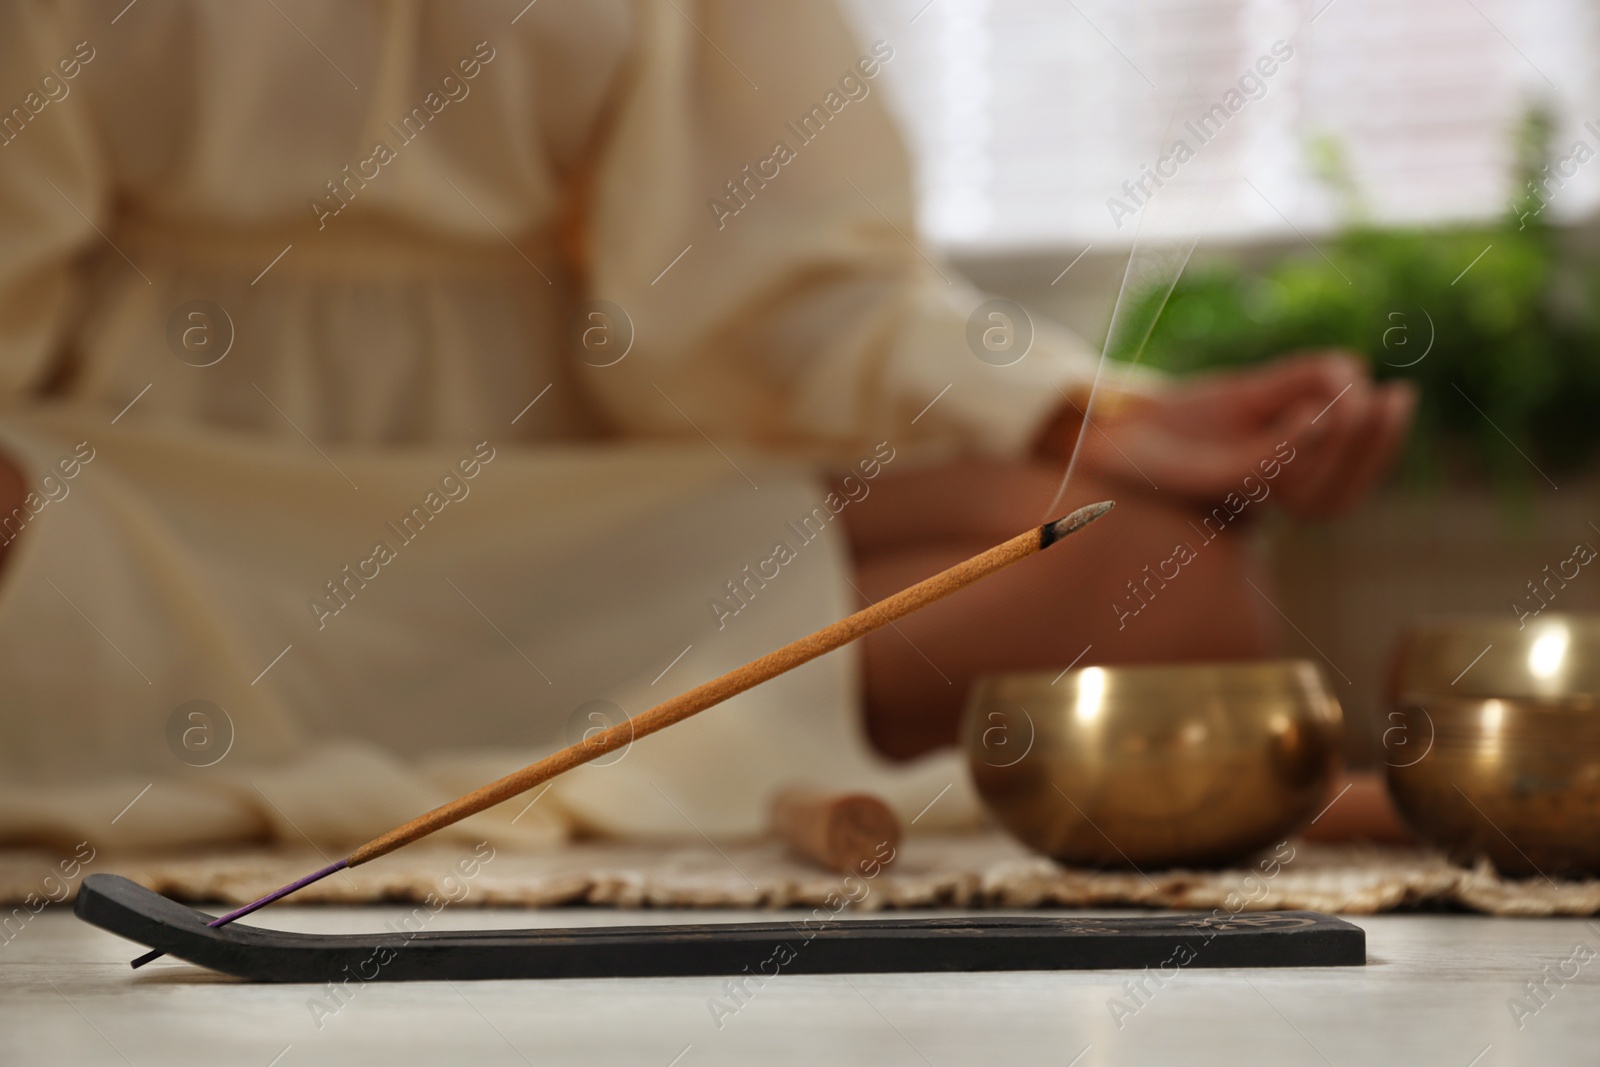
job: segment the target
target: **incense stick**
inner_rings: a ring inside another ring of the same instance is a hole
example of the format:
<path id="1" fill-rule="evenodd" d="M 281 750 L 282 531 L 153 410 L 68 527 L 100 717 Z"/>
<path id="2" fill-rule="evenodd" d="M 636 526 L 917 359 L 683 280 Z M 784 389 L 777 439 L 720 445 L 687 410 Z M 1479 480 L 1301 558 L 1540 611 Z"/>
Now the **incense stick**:
<path id="1" fill-rule="evenodd" d="M 1063 518 L 1028 531 L 815 632 L 609 728 L 430 811 L 360 846 L 349 856 L 207 924 L 213 927 L 227 924 L 342 869 L 361 865 L 526 791 L 572 769 L 690 717 L 822 655 L 831 652 L 995 572 L 1043 551 L 1113 509 L 1112 500 L 1082 507 Z M 136 968 L 165 954 L 154 950 L 132 962 Z"/>

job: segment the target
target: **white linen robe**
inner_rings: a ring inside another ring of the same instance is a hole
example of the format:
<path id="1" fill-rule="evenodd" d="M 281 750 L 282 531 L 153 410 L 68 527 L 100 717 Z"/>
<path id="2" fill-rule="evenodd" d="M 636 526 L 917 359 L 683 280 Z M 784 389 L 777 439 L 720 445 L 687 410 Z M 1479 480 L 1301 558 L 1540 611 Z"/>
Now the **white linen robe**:
<path id="1" fill-rule="evenodd" d="M 907 162 L 881 95 L 895 42 L 857 43 L 832 2 L 723 0 L 349 0 L 144 0 L 137 4 L 18 0 L 0 6 L 0 448 L 23 469 L 31 494 L 0 582 L 0 840 L 162 847 L 259 839 L 355 843 L 584 734 L 604 700 L 631 715 L 856 608 L 840 521 L 807 542 L 791 524 L 829 504 L 821 474 L 892 454 L 878 476 L 954 451 L 1017 455 L 1068 387 L 1092 377 L 1093 353 L 1045 325 L 1026 359 L 1001 368 L 973 356 L 966 320 L 984 299 L 915 246 Z M 879 790 L 912 816 L 952 784 L 919 826 L 970 818 L 971 792 L 953 754 L 894 767 L 874 756 L 861 731 L 856 657 L 845 649 L 563 779 L 532 809 L 514 801 L 459 828 L 471 838 L 550 843 L 579 828 L 625 836 L 758 833 L 769 791 L 791 779 Z M 746 565 L 771 573 L 778 542 L 792 550 L 773 580 L 749 584 Z M 199 699 L 226 717 L 187 718 Z"/>

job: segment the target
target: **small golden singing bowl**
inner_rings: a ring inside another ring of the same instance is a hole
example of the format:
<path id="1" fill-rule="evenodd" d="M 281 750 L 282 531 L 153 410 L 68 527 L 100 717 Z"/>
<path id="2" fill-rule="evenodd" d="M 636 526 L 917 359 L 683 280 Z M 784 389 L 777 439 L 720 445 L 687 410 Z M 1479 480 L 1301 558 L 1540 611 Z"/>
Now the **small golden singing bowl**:
<path id="1" fill-rule="evenodd" d="M 1233 664 L 1085 668 L 1058 676 L 1049 673 L 1000 675 L 978 680 L 968 704 L 963 739 L 975 785 L 990 811 L 1023 843 L 1066 864 L 1102 867 L 1214 866 L 1229 863 L 1284 839 L 1324 805 L 1341 738 L 1341 711 L 1315 665 L 1303 660 L 1280 660 Z"/>
<path id="2" fill-rule="evenodd" d="M 1439 617 L 1418 622 L 1403 638 L 1395 662 L 1392 710 L 1382 739 L 1389 788 L 1399 813 L 1418 836 L 1443 848 L 1460 863 L 1487 857 L 1503 874 L 1544 876 L 1600 874 L 1600 616 L 1542 614 L 1521 621 L 1508 612 L 1505 616 Z"/>

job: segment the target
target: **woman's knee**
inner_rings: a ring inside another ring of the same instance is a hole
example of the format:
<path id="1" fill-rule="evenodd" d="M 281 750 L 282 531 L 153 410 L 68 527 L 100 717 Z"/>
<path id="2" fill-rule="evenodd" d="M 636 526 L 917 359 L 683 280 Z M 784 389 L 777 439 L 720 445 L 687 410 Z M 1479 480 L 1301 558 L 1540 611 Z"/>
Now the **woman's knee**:
<path id="1" fill-rule="evenodd" d="M 1131 661 L 1250 658 L 1271 654 L 1277 638 L 1265 592 L 1269 585 L 1248 529 L 1230 529 L 1215 534 L 1199 524 L 1200 511 L 1184 502 L 1167 503 L 1152 495 L 1128 498 L 1116 527 L 1117 548 L 1107 551 L 1097 584 L 1109 600 L 1104 607 L 1108 639 L 1104 650 L 1117 659 Z M 1109 541 L 1114 535 L 1109 530 L 1101 536 Z"/>
<path id="2" fill-rule="evenodd" d="M 865 499 L 844 514 L 857 554 L 869 554 L 914 543 L 995 543 L 1050 518 L 1046 513 L 1060 488 L 1061 470 L 1031 462 L 968 458 L 920 468 L 886 473 Z"/>

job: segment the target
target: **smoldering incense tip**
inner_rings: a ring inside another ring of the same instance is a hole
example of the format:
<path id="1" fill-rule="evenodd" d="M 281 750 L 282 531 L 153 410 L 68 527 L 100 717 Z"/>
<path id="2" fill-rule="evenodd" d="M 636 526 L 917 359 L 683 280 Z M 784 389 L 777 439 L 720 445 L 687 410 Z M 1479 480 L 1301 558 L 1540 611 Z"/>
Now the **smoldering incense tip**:
<path id="1" fill-rule="evenodd" d="M 1115 501 L 1106 500 L 1079 508 L 1062 518 L 1041 527 L 1041 550 L 1047 548 L 1071 534 L 1088 525 L 1114 508 Z"/>

